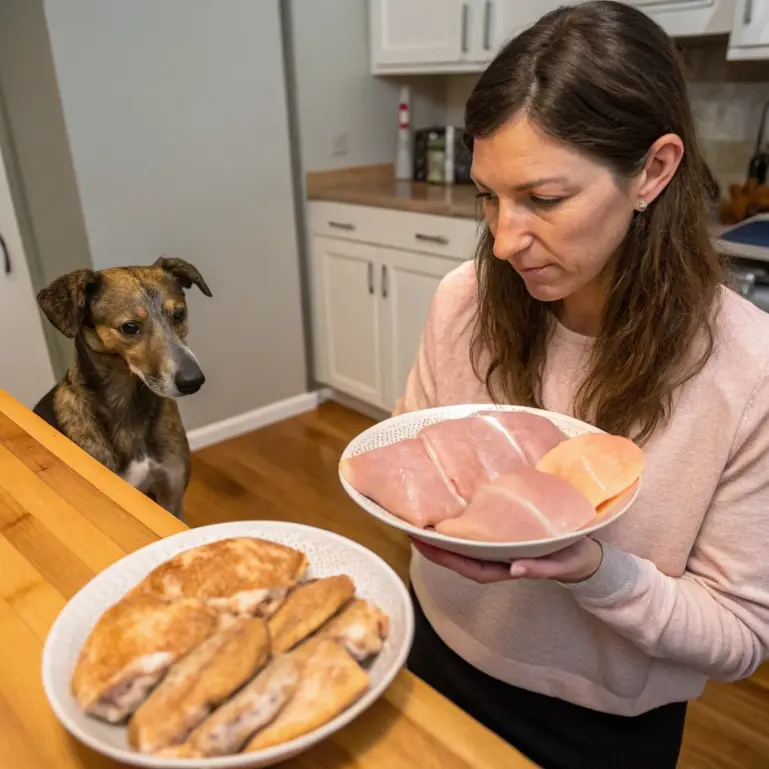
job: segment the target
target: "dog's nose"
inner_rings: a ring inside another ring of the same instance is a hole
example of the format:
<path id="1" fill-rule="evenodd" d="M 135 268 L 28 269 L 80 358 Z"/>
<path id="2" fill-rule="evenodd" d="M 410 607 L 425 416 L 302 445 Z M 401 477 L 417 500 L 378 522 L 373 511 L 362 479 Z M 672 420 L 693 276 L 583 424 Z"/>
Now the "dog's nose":
<path id="1" fill-rule="evenodd" d="M 174 380 L 176 388 L 181 394 L 186 395 L 195 393 L 201 388 L 205 381 L 205 377 L 201 370 L 196 366 L 186 367 L 182 366 L 176 375 Z"/>

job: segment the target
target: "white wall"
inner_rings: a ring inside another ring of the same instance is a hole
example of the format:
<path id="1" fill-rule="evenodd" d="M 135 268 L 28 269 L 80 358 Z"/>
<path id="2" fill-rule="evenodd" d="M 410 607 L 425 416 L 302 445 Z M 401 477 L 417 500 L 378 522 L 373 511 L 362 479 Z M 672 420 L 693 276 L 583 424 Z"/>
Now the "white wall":
<path id="1" fill-rule="evenodd" d="M 295 75 L 295 95 L 304 172 L 394 162 L 398 120 L 398 103 L 401 84 L 408 84 L 412 91 L 412 124 L 416 127 L 444 123 L 444 80 L 442 76 L 395 79 L 371 76 L 369 63 L 367 2 L 363 0 L 289 0 L 286 7 L 289 12 Z M 333 136 L 347 133 L 348 152 L 344 155 L 335 155 L 332 151 Z"/>
<path id="2" fill-rule="evenodd" d="M 67 129 L 94 265 L 98 267 L 151 263 L 161 252 L 184 258 L 197 265 L 213 290 L 212 300 L 190 290 L 190 341 L 208 379 L 201 393 L 180 402 L 188 429 L 211 423 L 305 391 L 306 385 L 296 231 L 293 201 L 278 0 L 65 0 L 44 0 Z"/>

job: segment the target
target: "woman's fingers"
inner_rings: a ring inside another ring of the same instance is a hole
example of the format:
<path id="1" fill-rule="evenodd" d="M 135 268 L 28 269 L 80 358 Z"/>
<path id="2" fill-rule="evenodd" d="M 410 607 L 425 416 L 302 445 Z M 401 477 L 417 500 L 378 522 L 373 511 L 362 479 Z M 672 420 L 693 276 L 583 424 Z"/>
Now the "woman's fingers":
<path id="1" fill-rule="evenodd" d="M 588 578 L 593 575 L 600 565 L 602 556 L 602 550 L 600 544 L 591 539 L 585 538 L 564 549 L 547 556 L 534 559 L 520 559 L 512 563 L 510 569 L 511 575 L 515 578 L 548 579 L 554 579 L 564 582 L 577 582 Z"/>
<path id="2" fill-rule="evenodd" d="M 412 538 L 415 548 L 426 558 L 432 562 L 445 568 L 452 570 L 469 579 L 479 583 L 492 583 L 512 579 L 509 564 L 480 561 L 455 554 L 432 546 Z"/>
<path id="3" fill-rule="evenodd" d="M 509 564 L 481 561 L 461 556 L 414 539 L 411 540 L 416 549 L 430 561 L 458 573 L 467 578 L 479 583 L 490 583 L 513 579 L 553 579 L 563 582 L 576 582 L 584 580 L 592 576 L 601 564 L 602 550 L 600 544 L 590 538 L 585 538 L 564 549 L 550 555 L 532 559 L 520 559 Z"/>

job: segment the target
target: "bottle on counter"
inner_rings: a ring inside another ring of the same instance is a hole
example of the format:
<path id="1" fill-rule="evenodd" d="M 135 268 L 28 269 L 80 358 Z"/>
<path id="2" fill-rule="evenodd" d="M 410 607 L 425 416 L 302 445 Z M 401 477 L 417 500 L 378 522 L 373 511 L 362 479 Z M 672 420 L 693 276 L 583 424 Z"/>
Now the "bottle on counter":
<path id="1" fill-rule="evenodd" d="M 410 96 L 410 90 L 408 86 L 403 86 L 401 90 L 399 106 L 399 123 L 396 158 L 395 169 L 395 175 L 397 180 L 410 180 L 412 177 L 412 156 L 410 126 L 410 112 L 409 108 Z"/>

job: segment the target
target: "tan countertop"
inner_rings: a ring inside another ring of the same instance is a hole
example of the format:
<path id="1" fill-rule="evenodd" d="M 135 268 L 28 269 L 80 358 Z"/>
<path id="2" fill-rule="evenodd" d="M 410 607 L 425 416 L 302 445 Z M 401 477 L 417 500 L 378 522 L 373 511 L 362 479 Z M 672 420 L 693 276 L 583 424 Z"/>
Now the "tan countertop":
<path id="1" fill-rule="evenodd" d="M 475 218 L 478 210 L 475 185 L 441 185 L 395 180 L 392 164 L 319 172 L 307 173 L 307 199 L 354 204 L 462 218 Z"/>

